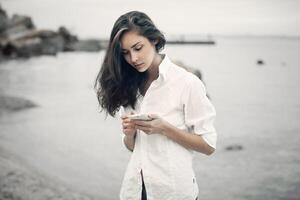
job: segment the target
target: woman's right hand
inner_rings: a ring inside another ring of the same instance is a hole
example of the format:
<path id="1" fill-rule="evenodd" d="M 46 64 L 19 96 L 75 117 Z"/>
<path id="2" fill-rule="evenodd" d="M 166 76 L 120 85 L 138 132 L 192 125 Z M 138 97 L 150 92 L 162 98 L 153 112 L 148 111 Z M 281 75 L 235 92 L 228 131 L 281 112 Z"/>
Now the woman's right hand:
<path id="1" fill-rule="evenodd" d="M 126 116 L 125 116 L 121 118 L 122 120 L 122 125 L 123 133 L 127 136 L 133 138 L 135 137 L 137 130 L 135 127 L 135 123 L 130 119 Z"/>

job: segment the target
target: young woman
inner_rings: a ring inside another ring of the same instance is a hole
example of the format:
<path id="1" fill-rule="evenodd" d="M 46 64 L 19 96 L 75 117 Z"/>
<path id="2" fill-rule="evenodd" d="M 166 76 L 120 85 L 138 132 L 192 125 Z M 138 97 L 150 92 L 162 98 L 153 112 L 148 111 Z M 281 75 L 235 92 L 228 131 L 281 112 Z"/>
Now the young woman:
<path id="1" fill-rule="evenodd" d="M 213 125 L 215 117 L 215 110 L 206 95 L 205 87 L 199 78 L 171 62 L 167 55 L 158 53 L 163 49 L 166 41 L 164 36 L 156 27 L 150 18 L 142 12 L 132 11 L 119 17 L 115 23 L 111 34 L 108 48 L 100 71 L 96 79 L 95 86 L 99 103 L 112 117 L 118 112 L 122 112 L 123 141 L 125 145 L 132 153 L 123 181 L 119 199 L 126 200 L 130 199 L 167 200 L 196 200 L 198 195 L 198 187 L 192 165 L 193 152 L 196 151 L 208 155 L 214 152 L 216 145 L 216 132 Z M 146 114 L 152 119 L 149 121 L 133 120 L 128 117 L 132 114 Z"/>

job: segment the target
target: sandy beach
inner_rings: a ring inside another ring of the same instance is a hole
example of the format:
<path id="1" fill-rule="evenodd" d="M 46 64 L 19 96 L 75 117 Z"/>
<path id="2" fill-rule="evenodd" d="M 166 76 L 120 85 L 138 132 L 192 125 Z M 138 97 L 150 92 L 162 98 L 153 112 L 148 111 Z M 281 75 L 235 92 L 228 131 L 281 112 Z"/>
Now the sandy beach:
<path id="1" fill-rule="evenodd" d="M 23 161 L 16 156 L 6 151 L 1 148 L 0 151 L 0 199 L 5 200 L 11 200 L 48 199 L 59 200 L 57 199 L 74 200 L 90 200 L 95 199 L 88 195 L 82 194 L 70 189 L 64 184 L 52 179 L 44 174 L 39 173 L 38 169 L 33 168 L 32 166 L 28 165 Z"/>
<path id="2" fill-rule="evenodd" d="M 73 191 L 67 185 L 56 180 L 39 171 L 39 169 L 32 166 L 25 161 L 17 155 L 13 153 L 8 151 L 1 146 L 0 147 L 0 200 L 11 200 L 48 199 L 52 199 L 59 200 L 57 199 L 76 200 L 90 200 L 94 198 L 84 194 Z M 2 94 L 0 94 L 0 117 L 10 115 L 12 115 L 17 112 L 35 107 L 34 103 L 28 100 L 20 98 L 13 97 Z"/>

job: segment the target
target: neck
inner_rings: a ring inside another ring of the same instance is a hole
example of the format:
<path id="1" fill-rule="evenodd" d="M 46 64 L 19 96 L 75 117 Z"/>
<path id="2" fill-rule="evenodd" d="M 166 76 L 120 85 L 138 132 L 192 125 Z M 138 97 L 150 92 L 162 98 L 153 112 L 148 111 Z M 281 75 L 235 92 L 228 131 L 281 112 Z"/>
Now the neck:
<path id="1" fill-rule="evenodd" d="M 157 53 L 155 57 L 151 66 L 147 71 L 148 76 L 148 80 L 154 80 L 158 78 L 159 74 L 159 66 L 162 61 L 162 57 L 161 55 Z"/>

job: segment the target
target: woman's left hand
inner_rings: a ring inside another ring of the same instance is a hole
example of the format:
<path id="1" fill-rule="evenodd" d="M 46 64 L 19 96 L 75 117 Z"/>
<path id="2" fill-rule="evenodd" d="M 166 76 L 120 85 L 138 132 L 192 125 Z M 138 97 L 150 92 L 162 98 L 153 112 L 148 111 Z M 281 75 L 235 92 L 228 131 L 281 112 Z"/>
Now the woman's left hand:
<path id="1" fill-rule="evenodd" d="M 153 119 L 151 121 L 133 120 L 132 120 L 135 124 L 135 128 L 143 131 L 147 134 L 163 134 L 165 127 L 169 125 L 169 123 L 157 115 L 153 114 L 148 115 Z"/>

